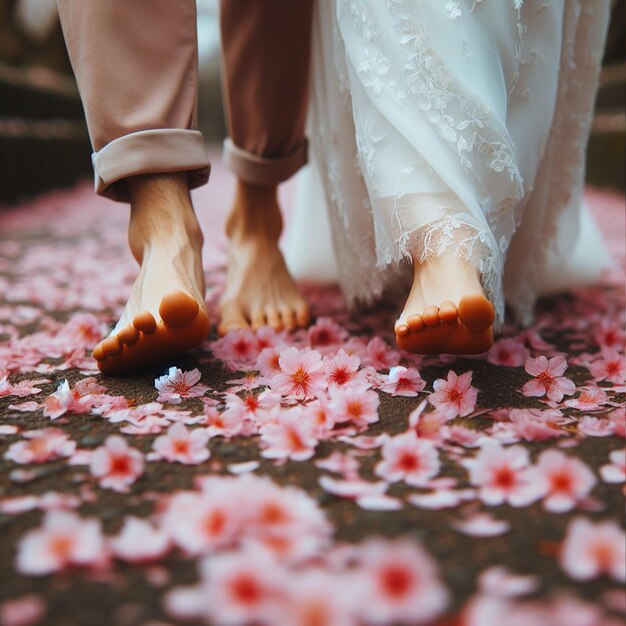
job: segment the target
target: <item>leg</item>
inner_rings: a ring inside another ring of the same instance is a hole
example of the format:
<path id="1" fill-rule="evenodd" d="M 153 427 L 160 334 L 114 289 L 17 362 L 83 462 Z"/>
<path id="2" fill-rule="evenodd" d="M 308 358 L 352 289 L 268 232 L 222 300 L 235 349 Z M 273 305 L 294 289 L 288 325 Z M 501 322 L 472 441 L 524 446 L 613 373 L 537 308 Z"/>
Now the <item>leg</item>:
<path id="1" fill-rule="evenodd" d="M 210 327 L 204 301 L 204 282 L 201 259 L 202 238 L 189 196 L 189 188 L 207 182 L 209 165 L 201 135 L 196 129 L 197 58 L 195 4 L 190 0 L 174 4 L 164 0 L 97 0 L 87 3 L 59 0 L 61 21 L 84 107 L 94 152 L 93 159 L 97 190 L 101 195 L 132 203 L 129 236 L 131 249 L 141 268 L 123 315 L 110 337 L 95 347 L 94 355 L 101 370 L 108 373 L 122 373 L 153 365 L 179 351 L 199 345 Z"/>
<path id="2" fill-rule="evenodd" d="M 224 88 L 230 137 L 225 144 L 225 160 L 238 178 L 237 191 L 227 226 L 227 232 L 231 242 L 226 289 L 221 302 L 222 321 L 218 330 L 223 334 L 229 330 L 250 326 L 255 329 L 267 325 L 277 329 L 291 330 L 308 323 L 308 309 L 287 269 L 277 243 L 282 229 L 282 218 L 277 199 L 277 185 L 291 176 L 306 162 L 306 141 L 304 134 L 308 89 L 312 0 L 221 0 L 221 19 L 224 66 Z"/>
<path id="3" fill-rule="evenodd" d="M 486 298 L 481 285 L 479 272 L 468 262 L 452 256 L 446 256 L 421 263 L 416 257 L 413 261 L 414 275 L 413 284 L 403 312 L 395 326 L 396 340 L 401 348 L 410 352 L 429 354 L 447 353 L 458 354 L 479 354 L 489 349 L 493 343 L 492 327 L 495 317 L 493 305 Z"/>

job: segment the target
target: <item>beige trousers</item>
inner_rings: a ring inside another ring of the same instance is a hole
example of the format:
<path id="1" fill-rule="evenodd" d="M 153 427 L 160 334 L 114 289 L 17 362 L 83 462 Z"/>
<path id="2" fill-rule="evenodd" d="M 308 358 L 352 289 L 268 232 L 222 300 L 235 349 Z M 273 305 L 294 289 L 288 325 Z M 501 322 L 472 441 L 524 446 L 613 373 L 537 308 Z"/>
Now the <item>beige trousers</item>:
<path id="1" fill-rule="evenodd" d="M 197 129 L 197 50 L 195 0 L 58 0 L 62 27 L 83 104 L 93 150 L 92 159 L 97 193 L 122 202 L 128 199 L 125 182 L 128 177 L 145 173 L 187 172 L 191 189 L 208 181 L 210 165 L 201 133 Z M 221 0 L 224 91 L 230 137 L 224 144 L 224 160 L 240 179 L 256 185 L 275 185 L 292 176 L 306 161 L 306 139 L 304 133 L 309 73 L 312 0 Z"/>

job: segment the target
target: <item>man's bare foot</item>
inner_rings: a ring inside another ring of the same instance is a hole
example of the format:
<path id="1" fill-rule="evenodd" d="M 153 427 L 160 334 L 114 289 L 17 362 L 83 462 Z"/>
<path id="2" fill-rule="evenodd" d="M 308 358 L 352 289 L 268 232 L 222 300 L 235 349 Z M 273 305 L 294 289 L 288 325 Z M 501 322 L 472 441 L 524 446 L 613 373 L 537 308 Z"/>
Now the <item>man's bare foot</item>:
<path id="1" fill-rule="evenodd" d="M 190 200 L 186 174 L 139 175 L 127 180 L 131 201 L 131 216 L 129 230 L 129 241 L 131 250 L 141 267 L 123 314 L 110 336 L 96 346 L 93 352 L 100 371 L 111 374 L 123 374 L 155 365 L 180 352 L 197 346 L 206 338 L 210 325 L 204 300 L 205 288 L 201 254 L 203 238 Z"/>
<path id="2" fill-rule="evenodd" d="M 230 243 L 226 288 L 220 304 L 222 318 L 218 330 L 223 335 L 232 329 L 248 328 L 257 329 L 266 325 L 278 330 L 293 330 L 307 325 L 309 320 L 309 310 L 286 266 L 283 256 L 278 246 L 278 242 L 282 229 L 282 219 L 277 198 L 276 188 L 251 186 L 239 182 L 234 203 L 226 225 Z"/>
<path id="3" fill-rule="evenodd" d="M 458 258 L 439 258 L 422 263 L 414 262 L 414 278 L 412 288 L 401 316 L 395 324 L 396 342 L 403 349 L 410 352 L 424 354 L 479 354 L 489 349 L 493 343 L 493 324 L 495 317 L 494 308 L 485 296 L 478 272 L 472 265 Z"/>

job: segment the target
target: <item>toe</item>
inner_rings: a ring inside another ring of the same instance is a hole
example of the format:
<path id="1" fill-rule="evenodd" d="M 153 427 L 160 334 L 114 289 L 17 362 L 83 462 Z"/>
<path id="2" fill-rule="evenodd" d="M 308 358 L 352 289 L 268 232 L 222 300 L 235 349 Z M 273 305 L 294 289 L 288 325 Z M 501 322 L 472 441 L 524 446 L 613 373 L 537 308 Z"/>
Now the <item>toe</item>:
<path id="1" fill-rule="evenodd" d="M 139 331 L 134 327 L 129 325 L 125 327 L 120 331 L 116 335 L 118 339 L 122 344 L 129 345 L 134 345 L 137 341 L 139 337 Z"/>
<path id="2" fill-rule="evenodd" d="M 198 302 L 193 298 L 182 291 L 178 290 L 165 295 L 162 299 L 159 308 L 159 314 L 164 323 L 168 326 L 175 327 L 185 326 L 194 320 L 198 314 L 199 308 Z"/>
<path id="3" fill-rule="evenodd" d="M 493 306 L 486 297 L 481 294 L 468 294 L 461 299 L 458 308 L 460 321 L 473 332 L 479 332 L 488 328 L 494 323 L 495 317 L 495 312 Z"/>
<path id="4" fill-rule="evenodd" d="M 262 327 L 267 325 L 267 324 L 264 312 L 261 310 L 254 310 L 251 316 L 251 325 L 253 330 L 255 331 Z"/>
<path id="5" fill-rule="evenodd" d="M 153 315 L 148 311 L 142 311 L 136 315 L 133 319 L 133 326 L 138 330 L 144 333 L 149 334 L 155 331 L 156 327 L 156 321 Z"/>
<path id="6" fill-rule="evenodd" d="M 94 359 L 98 361 L 104 361 L 107 357 L 103 350 L 102 346 L 102 342 L 100 342 L 94 349 L 92 354 L 93 354 Z"/>
<path id="7" fill-rule="evenodd" d="M 305 327 L 309 325 L 310 319 L 310 313 L 308 305 L 304 301 L 295 307 L 295 311 L 297 323 L 299 327 Z"/>
<path id="8" fill-rule="evenodd" d="M 440 323 L 438 307 L 433 305 L 429 305 L 425 307 L 421 317 L 426 326 L 435 326 Z"/>
<path id="9" fill-rule="evenodd" d="M 406 324 L 402 323 L 396 326 L 395 331 L 398 336 L 404 336 L 409 335 L 410 331 L 409 327 Z"/>
<path id="10" fill-rule="evenodd" d="M 457 306 L 451 301 L 444 301 L 439 308 L 439 317 L 442 322 L 452 322 L 456 320 L 458 316 Z"/>
<path id="11" fill-rule="evenodd" d="M 407 324 L 410 330 L 414 332 L 421 330 L 424 326 L 424 322 L 421 316 L 416 314 L 409 316 L 407 320 Z"/>
<path id="12" fill-rule="evenodd" d="M 237 304 L 233 302 L 230 302 L 221 304 L 221 321 L 218 327 L 218 333 L 221 337 L 225 335 L 230 331 L 251 327 L 248 321 Z"/>
<path id="13" fill-rule="evenodd" d="M 290 332 L 294 331 L 298 325 L 296 312 L 294 310 L 287 308 L 282 308 L 281 311 L 281 315 L 285 329 Z"/>
<path id="14" fill-rule="evenodd" d="M 267 321 L 268 326 L 269 326 L 275 330 L 278 331 L 282 330 L 284 325 L 281 315 L 277 309 L 273 307 L 267 307 L 265 314 Z"/>
<path id="15" fill-rule="evenodd" d="M 108 357 L 118 356 L 122 351 L 123 347 L 122 345 L 116 337 L 110 337 L 106 339 L 101 343 L 103 354 Z"/>

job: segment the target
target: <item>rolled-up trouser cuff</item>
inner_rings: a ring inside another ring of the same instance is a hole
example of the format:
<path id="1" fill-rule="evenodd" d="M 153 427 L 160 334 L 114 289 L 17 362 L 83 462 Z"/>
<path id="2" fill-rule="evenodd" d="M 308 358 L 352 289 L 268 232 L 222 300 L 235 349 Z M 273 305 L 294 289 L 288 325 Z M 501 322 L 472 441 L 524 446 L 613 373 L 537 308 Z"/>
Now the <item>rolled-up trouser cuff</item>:
<path id="1" fill-rule="evenodd" d="M 188 172 L 189 187 L 194 188 L 204 184 L 208 181 L 210 170 L 210 163 L 201 132 L 196 130 L 178 129 L 154 129 L 134 132 L 113 140 L 92 156 L 95 178 L 95 187 L 98 194 L 114 200 L 128 202 L 127 186 L 121 181 L 131 176 L 150 173 L 159 173 Z"/>
<path id="2" fill-rule="evenodd" d="M 307 151 L 308 145 L 306 140 L 295 150 L 288 155 L 276 158 L 268 158 L 259 156 L 236 146 L 231 139 L 227 138 L 224 143 L 223 159 L 228 168 L 241 180 L 250 184 L 262 186 L 274 186 L 288 179 L 307 163 Z"/>

